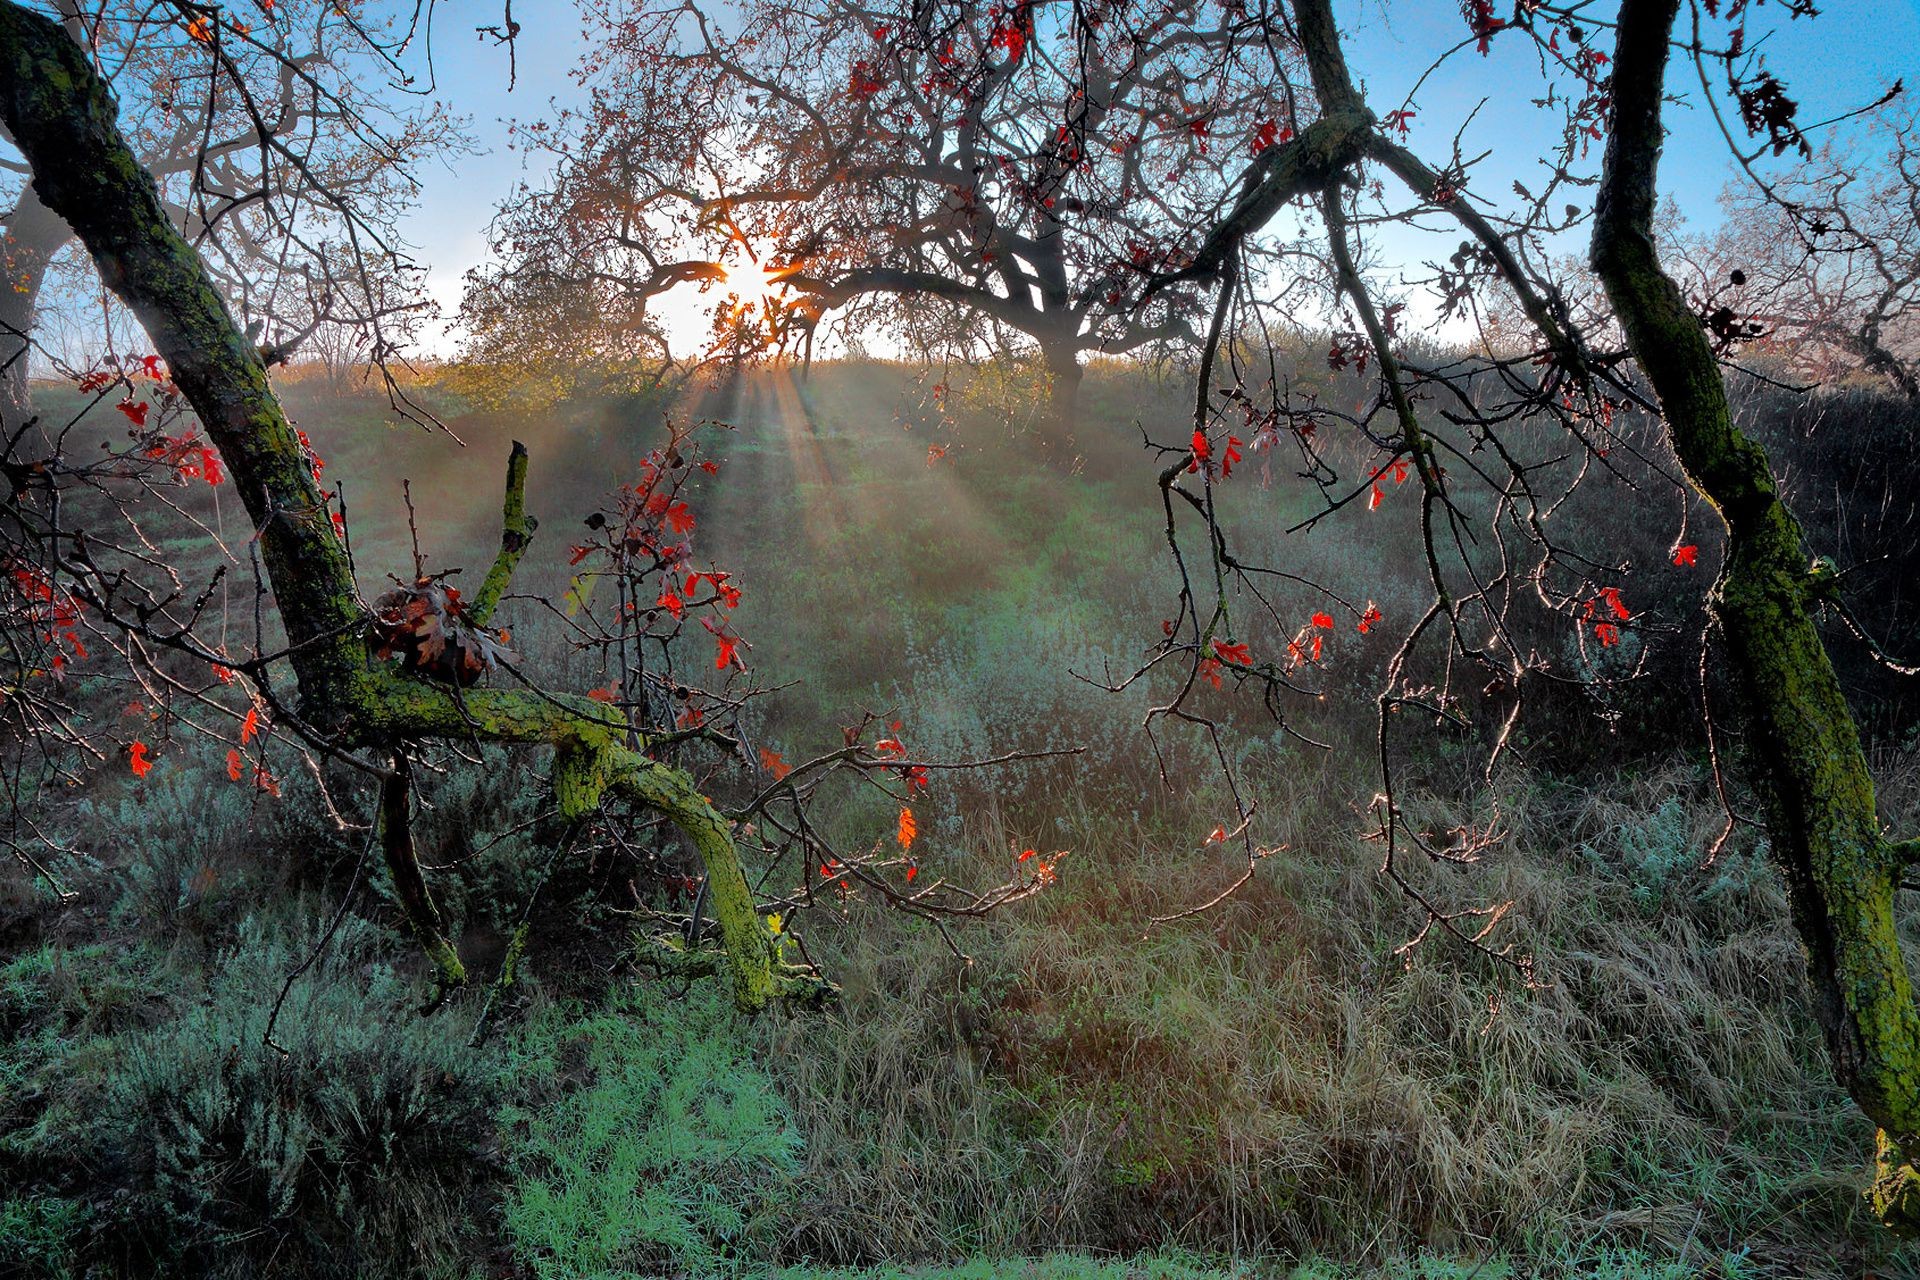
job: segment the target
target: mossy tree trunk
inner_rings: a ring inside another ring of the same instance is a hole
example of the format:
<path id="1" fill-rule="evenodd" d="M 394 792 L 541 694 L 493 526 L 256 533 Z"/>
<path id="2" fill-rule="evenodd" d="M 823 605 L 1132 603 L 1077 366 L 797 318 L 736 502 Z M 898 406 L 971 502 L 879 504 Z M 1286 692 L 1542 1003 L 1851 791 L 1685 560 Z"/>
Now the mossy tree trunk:
<path id="1" fill-rule="evenodd" d="M 615 711 L 582 696 L 536 690 L 453 690 L 405 675 L 374 657 L 368 642 L 368 614 L 300 444 L 268 382 L 262 356 L 239 329 L 204 265 L 165 215 L 152 176 L 142 168 L 117 126 L 115 101 L 75 43 L 53 22 L 6 0 L 0 0 L 0 121 L 30 165 L 34 190 L 46 207 L 65 219 L 87 248 L 106 283 L 140 320 L 222 457 L 256 532 L 277 609 L 285 625 L 303 729 L 341 748 L 367 750 L 384 759 L 423 739 L 539 744 L 553 749 L 552 781 L 563 824 L 589 817 L 609 793 L 664 813 L 685 833 L 704 861 L 735 997 L 743 1007 L 758 1007 L 778 995 L 812 989 L 811 977 L 780 966 L 774 939 L 757 913 L 727 823 L 687 775 L 626 747 L 627 722 Z M 481 594 L 495 601 L 532 528 L 524 516 L 524 456 L 510 462 L 502 558 Z M 462 976 L 437 937 L 426 936 L 444 982 Z M 385 807 L 404 822 L 404 786 L 393 786 Z M 434 921 L 409 922 L 431 936 Z"/>
<path id="2" fill-rule="evenodd" d="M 1870 1196 L 1883 1221 L 1903 1234 L 1920 1230 L 1920 1183 L 1908 1155 L 1920 1153 L 1920 1020 L 1894 923 L 1894 897 L 1915 849 L 1882 833 L 1872 779 L 1857 727 L 1815 623 L 1832 583 L 1831 570 L 1809 562 L 1800 526 L 1781 499 L 1764 450 L 1734 427 L 1721 372 L 1701 323 L 1659 260 L 1653 233 L 1664 77 L 1679 0 L 1626 0 L 1621 9 L 1613 81 L 1613 116 L 1591 254 L 1636 360 L 1658 397 L 1674 451 L 1693 484 L 1720 513 L 1728 533 L 1727 561 L 1711 602 L 1729 662 L 1744 693 L 1757 781 L 1765 789 L 1771 850 L 1788 886 L 1794 923 L 1805 947 L 1815 1013 L 1825 1033 L 1836 1077 L 1880 1129 L 1880 1175 Z"/>

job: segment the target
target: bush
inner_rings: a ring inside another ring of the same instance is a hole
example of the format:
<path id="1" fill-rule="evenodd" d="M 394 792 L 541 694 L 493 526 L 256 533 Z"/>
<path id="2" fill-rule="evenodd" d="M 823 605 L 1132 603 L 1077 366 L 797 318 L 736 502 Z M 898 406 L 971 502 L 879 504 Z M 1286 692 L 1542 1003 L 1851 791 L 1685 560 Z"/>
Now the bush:
<path id="1" fill-rule="evenodd" d="M 502 1111 L 505 1154 L 515 1179 L 505 1209 L 506 1228 L 517 1254 L 543 1280 L 601 1280 L 659 1274 L 662 1268 L 708 1276 L 770 1253 L 770 1230 L 800 1168 L 800 1142 L 772 1085 L 748 1058 L 740 1022 L 708 984 L 676 1004 L 653 990 L 629 989 L 592 1014 L 550 1017 L 527 1032 L 513 1056 L 512 1075 L 533 1100 Z"/>
<path id="2" fill-rule="evenodd" d="M 123 1044 L 107 1096 L 104 1144 L 123 1166 L 128 1194 L 115 1213 L 129 1246 L 147 1250 L 182 1275 L 253 1275 L 270 1258 L 277 1275 L 344 1276 L 434 1274 L 472 1229 L 466 1200 L 482 1167 L 495 1081 L 479 1057 L 464 1047 L 466 1027 L 415 1016 L 411 985 L 375 956 L 376 930 L 350 918 L 315 964 L 292 987 L 274 1025 L 274 1048 L 262 1041 L 285 975 L 313 949 L 314 937 L 284 938 L 250 920 L 210 974 L 205 998 L 173 1020 Z"/>

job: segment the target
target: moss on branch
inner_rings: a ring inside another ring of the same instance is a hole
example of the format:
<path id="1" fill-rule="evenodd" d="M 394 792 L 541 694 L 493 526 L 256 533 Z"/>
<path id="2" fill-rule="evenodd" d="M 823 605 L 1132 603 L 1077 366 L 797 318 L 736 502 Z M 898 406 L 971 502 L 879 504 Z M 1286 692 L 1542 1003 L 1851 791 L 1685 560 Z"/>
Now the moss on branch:
<path id="1" fill-rule="evenodd" d="M 476 626 L 487 627 L 502 597 L 510 585 L 514 573 L 537 528 L 537 521 L 526 513 L 525 494 L 529 455 L 524 444 L 516 440 L 512 445 L 509 457 L 504 500 L 500 551 L 469 608 L 469 617 Z"/>

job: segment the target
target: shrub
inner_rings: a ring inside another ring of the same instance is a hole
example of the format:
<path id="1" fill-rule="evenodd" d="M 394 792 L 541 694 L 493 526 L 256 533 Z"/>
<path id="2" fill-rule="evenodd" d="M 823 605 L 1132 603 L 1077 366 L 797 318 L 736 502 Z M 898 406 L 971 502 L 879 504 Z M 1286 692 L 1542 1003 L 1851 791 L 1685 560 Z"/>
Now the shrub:
<path id="1" fill-rule="evenodd" d="M 414 1015 L 411 985 L 375 956 L 376 930 L 350 918 L 313 966 L 292 985 L 273 1029 L 275 1047 L 262 1042 L 285 976 L 314 947 L 314 937 L 283 938 L 251 919 L 210 973 L 205 998 L 169 1022 L 124 1044 L 107 1098 L 108 1145 L 124 1166 L 129 1197 L 116 1213 L 125 1235 L 186 1275 L 255 1274 L 267 1258 L 281 1275 L 350 1276 L 434 1274 L 471 1229 L 466 1205 L 487 1135 L 495 1082 L 478 1056 L 464 1047 L 465 1027 Z"/>
<path id="2" fill-rule="evenodd" d="M 629 989 L 596 1013 L 550 1018 L 528 1031 L 514 1055 L 513 1074 L 534 1099 L 501 1112 L 506 1157 L 515 1179 L 505 1210 L 507 1231 L 519 1256 L 543 1280 L 602 1280 L 658 1274 L 663 1267 L 708 1276 L 767 1253 L 771 1226 L 799 1171 L 800 1144 L 781 1101 L 745 1052 L 745 1032 L 710 985 L 676 1003 L 651 989 Z"/>

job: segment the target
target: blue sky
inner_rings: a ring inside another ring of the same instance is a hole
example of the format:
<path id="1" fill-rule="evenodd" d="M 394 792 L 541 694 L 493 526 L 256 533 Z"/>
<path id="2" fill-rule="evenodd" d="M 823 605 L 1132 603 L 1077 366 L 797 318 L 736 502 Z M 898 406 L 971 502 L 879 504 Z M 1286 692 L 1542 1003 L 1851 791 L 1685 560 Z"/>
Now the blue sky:
<path id="1" fill-rule="evenodd" d="M 580 21 L 572 0 L 517 0 L 513 14 L 524 26 L 518 42 L 518 83 L 509 94 L 505 51 L 472 35 L 468 22 L 499 20 L 492 8 L 470 10 L 458 25 L 453 10 L 442 10 L 435 54 L 435 75 L 443 99 L 469 119 L 481 153 L 423 169 L 420 205 L 403 226 L 430 271 L 430 287 L 451 315 L 459 301 L 461 275 L 486 255 L 485 228 L 493 210 L 525 175 L 522 156 L 508 146 L 508 121 L 535 119 L 579 96 L 570 76 L 579 48 Z M 1817 20 L 1792 22 L 1765 50 L 1768 63 L 1802 105 L 1802 120 L 1823 119 L 1877 96 L 1896 77 L 1920 87 L 1920 8 L 1914 0 L 1831 0 Z M 1429 158 L 1445 157 L 1458 124 L 1487 99 L 1463 140 L 1468 154 L 1491 148 L 1495 153 L 1473 177 L 1476 189 L 1504 193 L 1515 179 L 1532 182 L 1550 123 L 1543 112 L 1512 108 L 1515 97 L 1533 97 L 1538 83 L 1534 62 L 1520 40 L 1496 40 L 1488 58 L 1467 51 L 1421 89 L 1410 142 Z M 1350 60 L 1377 110 L 1398 104 L 1438 51 L 1466 33 L 1455 0 L 1336 0 Z M 1716 217 L 1715 199 L 1734 171 L 1711 116 L 1698 105 L 1698 85 L 1689 66 L 1675 66 L 1670 85 L 1695 99 L 1668 112 L 1671 135 L 1662 172 L 1663 185 L 1699 225 Z M 1781 15 L 1778 1 L 1749 10 L 1754 35 Z M 669 309 L 688 335 L 699 331 L 692 298 Z M 1411 240 L 1386 246 L 1394 256 L 1423 256 L 1428 250 Z M 445 351 L 450 338 L 431 344 Z"/>

